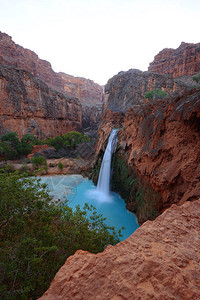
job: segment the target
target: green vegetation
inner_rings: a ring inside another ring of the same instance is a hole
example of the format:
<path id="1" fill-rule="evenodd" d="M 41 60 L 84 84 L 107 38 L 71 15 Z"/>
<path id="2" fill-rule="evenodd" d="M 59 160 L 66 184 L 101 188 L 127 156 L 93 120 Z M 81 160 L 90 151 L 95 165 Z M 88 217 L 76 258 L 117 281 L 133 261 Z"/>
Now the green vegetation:
<path id="1" fill-rule="evenodd" d="M 200 74 L 196 75 L 191 78 L 198 83 L 200 82 Z"/>
<path id="2" fill-rule="evenodd" d="M 163 99 L 167 96 L 167 92 L 164 91 L 158 88 L 157 89 L 153 89 L 150 91 L 145 93 L 145 97 L 149 100 L 156 99 Z"/>
<path id="3" fill-rule="evenodd" d="M 44 172 L 44 170 L 47 174 L 47 170 L 48 168 L 46 159 L 42 156 L 35 156 L 37 157 L 32 157 L 31 160 L 34 169 L 39 171 L 42 175 Z"/>
<path id="4" fill-rule="evenodd" d="M 58 164 L 58 168 L 61 172 L 63 169 L 63 165 L 61 161 L 60 160 Z"/>
<path id="5" fill-rule="evenodd" d="M 11 132 L 6 134 L 1 137 L 0 148 L 0 155 L 4 156 L 6 160 L 9 159 L 16 159 L 31 153 L 33 145 L 33 140 L 35 143 L 36 139 L 33 135 L 31 135 L 27 134 L 23 135 L 21 141 L 19 139 L 17 132 Z"/>
<path id="6" fill-rule="evenodd" d="M 38 156 L 36 157 L 32 157 L 31 160 L 32 164 L 37 168 L 42 167 L 40 166 L 45 166 L 47 163 L 46 159 L 42 156 Z"/>
<path id="7" fill-rule="evenodd" d="M 145 182 L 141 182 L 138 176 L 136 175 L 131 167 L 127 166 L 125 162 L 122 157 L 118 154 L 116 154 L 114 166 L 113 183 L 113 187 L 116 191 L 120 193 L 121 197 L 125 200 L 129 208 L 137 215 L 138 219 L 141 223 L 147 220 L 154 220 L 159 214 L 160 194 L 155 191 Z"/>
<path id="8" fill-rule="evenodd" d="M 61 136 L 58 136 L 54 138 L 50 138 L 44 141 L 48 144 L 48 145 L 53 146 L 57 151 L 62 148 L 67 149 L 75 149 L 77 145 L 81 143 L 88 142 L 89 140 L 89 138 L 85 135 L 79 132 L 71 131 L 73 132 L 69 132 Z"/>
<path id="9" fill-rule="evenodd" d="M 61 136 L 58 136 L 54 138 L 48 138 L 43 140 L 39 140 L 38 138 L 31 134 L 24 134 L 20 140 L 18 136 L 17 132 L 11 132 L 6 134 L 1 137 L 0 144 L 0 155 L 4 157 L 6 161 L 9 160 L 18 159 L 31 153 L 32 149 L 34 145 L 41 145 L 46 144 L 54 147 L 57 151 L 63 148 L 67 150 L 71 150 L 75 149 L 78 144 L 88 142 L 89 138 L 85 135 L 79 132 L 72 131 L 65 134 Z"/>
<path id="10" fill-rule="evenodd" d="M 87 205 L 86 204 L 82 212 L 78 206 L 74 212 L 66 205 L 59 202 L 55 203 L 49 195 L 43 183 L 43 186 L 37 178 L 27 178 L 17 173 L 11 173 L 4 170 L 0 172 L 0 275 L 0 292 L 2 299 L 35 299 L 42 295 L 49 285 L 58 270 L 64 263 L 67 257 L 74 254 L 76 250 L 80 249 L 96 253 L 103 251 L 106 244 L 116 244 L 119 240 L 114 228 L 110 228 L 105 225 L 103 216 L 97 214 L 94 207 Z M 90 219 L 86 218 L 89 214 Z"/>

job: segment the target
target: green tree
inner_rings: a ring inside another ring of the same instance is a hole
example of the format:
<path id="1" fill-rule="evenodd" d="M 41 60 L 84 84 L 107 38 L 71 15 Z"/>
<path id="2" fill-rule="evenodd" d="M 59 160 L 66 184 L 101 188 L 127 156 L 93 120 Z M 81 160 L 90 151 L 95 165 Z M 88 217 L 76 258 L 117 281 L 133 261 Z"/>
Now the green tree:
<path id="1" fill-rule="evenodd" d="M 164 91 L 158 88 L 157 89 L 153 89 L 150 91 L 145 93 L 145 97 L 149 100 L 156 99 L 163 99 L 167 96 L 167 92 Z"/>
<path id="2" fill-rule="evenodd" d="M 46 159 L 44 158 L 46 157 L 40 156 L 35 156 L 37 157 L 32 157 L 31 160 L 32 164 L 36 166 L 37 168 L 41 166 L 45 166 L 47 163 Z"/>
<path id="3" fill-rule="evenodd" d="M 35 299 L 42 295 L 49 285 L 58 270 L 64 263 L 67 257 L 73 254 L 79 249 L 97 253 L 104 250 L 105 245 L 110 244 L 116 244 L 119 240 L 117 235 L 113 228 L 107 227 L 104 223 L 104 218 L 96 213 L 95 208 L 86 204 L 82 211 L 79 207 L 74 211 L 65 204 L 59 202 L 55 203 L 49 195 L 44 185 L 36 178 L 25 177 L 16 173 L 8 173 L 5 171 L 0 173 L 0 274 L 0 293 L 3 299 Z M 112 234 L 108 231 L 112 230 Z"/>
<path id="4" fill-rule="evenodd" d="M 88 142 L 89 140 L 89 138 L 85 135 L 82 133 L 74 131 L 70 132 L 69 132 L 61 136 L 57 136 L 57 137 L 47 140 L 47 142 L 49 145 L 54 147 L 57 151 L 62 148 L 69 149 L 75 149 L 78 144 L 81 143 Z"/>
<path id="5" fill-rule="evenodd" d="M 37 144 L 38 140 L 38 139 L 35 135 L 31 134 L 27 134 L 27 133 L 23 135 L 21 141 L 23 143 L 31 143 L 33 145 Z"/>
<path id="6" fill-rule="evenodd" d="M 12 148 L 11 144 L 7 141 L 3 141 L 1 142 L 0 143 L 0 155 L 4 156 L 6 158 L 4 159 L 9 159 L 11 160 L 16 158 L 17 157 L 17 153 L 15 149 Z"/>
<path id="7" fill-rule="evenodd" d="M 0 150 L 1 154 L 3 154 L 4 155 L 6 159 L 15 159 L 28 154 L 31 153 L 32 149 L 33 138 L 34 136 L 26 134 L 22 138 L 20 142 L 17 132 L 11 132 L 6 134 L 1 137 Z"/>

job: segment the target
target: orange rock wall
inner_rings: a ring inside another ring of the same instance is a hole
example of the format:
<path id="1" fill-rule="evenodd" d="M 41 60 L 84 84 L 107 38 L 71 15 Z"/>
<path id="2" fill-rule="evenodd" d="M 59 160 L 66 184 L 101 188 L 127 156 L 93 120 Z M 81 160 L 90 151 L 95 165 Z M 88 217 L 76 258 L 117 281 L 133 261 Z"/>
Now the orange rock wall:
<path id="1" fill-rule="evenodd" d="M 192 203 L 188 202 L 180 207 L 174 205 L 160 216 L 154 221 L 148 221 L 135 231 L 129 238 L 113 247 L 109 245 L 103 253 L 93 254 L 79 250 L 72 256 L 67 259 L 63 267 L 59 270 L 45 294 L 39 299 L 44 300 L 56 300 L 60 299 L 77 300 L 105 300 L 109 299 L 116 300 L 140 299 L 147 300 L 153 299 L 162 300 L 192 300 L 197 300 L 200 296 L 200 292 L 199 288 L 200 282 L 199 250 L 200 246 L 199 232 L 200 228 L 200 199 Z"/>
<path id="2" fill-rule="evenodd" d="M 105 151 L 105 145 L 112 128 L 121 128 L 119 132 L 119 153 L 124 159 L 127 165 L 131 167 L 134 173 L 136 173 L 139 181 L 146 183 L 161 195 L 156 211 L 160 213 L 174 203 L 181 204 L 188 200 L 193 200 L 200 197 L 200 185 L 198 180 L 200 172 L 199 158 L 200 156 L 200 142 L 199 138 L 200 126 L 200 88 L 192 88 L 190 80 L 184 81 L 177 79 L 173 79 L 171 75 L 156 74 L 137 70 L 130 70 L 127 72 L 121 72 L 109 80 L 105 88 L 106 93 L 104 114 L 100 123 L 98 143 L 96 153 L 96 160 L 102 154 L 101 150 Z M 136 213 L 140 224 L 147 220 L 151 216 L 146 213 L 143 215 L 142 207 L 138 208 L 137 203 L 129 199 L 128 208 Z M 145 99 L 145 92 L 152 89 L 159 88 L 167 92 L 166 98 L 162 99 L 149 100 Z M 149 195 L 149 205 L 151 206 L 151 198 L 154 195 Z M 148 205 L 148 199 L 146 201 Z"/>
<path id="3" fill-rule="evenodd" d="M 8 67 L 4 67 L 0 66 L 0 98 L 1 102 L 0 111 L 0 135 L 4 134 L 9 131 L 17 131 L 20 137 L 25 133 L 31 133 L 40 138 L 53 137 L 57 135 L 66 133 L 67 131 L 76 130 L 80 131 L 82 128 L 82 109 L 79 101 L 74 97 L 70 97 L 51 89 L 43 82 L 32 75 L 32 74 L 25 70 Z"/>
<path id="4" fill-rule="evenodd" d="M 0 32 L 0 65 L 11 66 L 29 71 L 31 74 L 45 82 L 51 88 L 58 91 L 63 93 L 68 96 L 75 97 L 79 99 L 83 107 L 82 113 L 83 117 L 83 128 L 92 127 L 97 128 L 100 116 L 102 112 L 103 98 L 103 87 L 91 80 L 80 77 L 76 77 L 62 73 L 58 73 L 54 72 L 52 68 L 50 63 L 46 61 L 39 58 L 37 54 L 32 51 L 28 49 L 25 49 L 19 45 L 18 45 L 13 42 L 11 37 L 4 33 Z"/>
<path id="5" fill-rule="evenodd" d="M 160 213 L 174 203 L 181 205 L 186 201 L 200 198 L 200 184 L 199 180 L 200 168 L 199 160 L 200 154 L 200 141 L 199 137 L 200 131 L 200 88 L 186 93 L 182 98 L 171 99 L 167 101 L 163 100 L 147 103 L 142 106 L 135 105 L 127 111 L 124 117 L 119 113 L 109 111 L 105 112 L 99 131 L 99 141 L 97 147 L 97 159 L 101 148 L 104 152 L 106 142 L 112 128 L 121 127 L 118 134 L 119 138 L 119 151 L 124 158 L 127 164 L 137 173 L 138 177 L 143 179 L 158 192 L 161 194 Z M 140 223 L 146 220 L 140 218 L 141 211 L 136 211 L 137 216 Z M 151 198 L 148 202 L 151 203 Z"/>
<path id="6" fill-rule="evenodd" d="M 149 65 L 148 71 L 163 74 L 172 74 L 174 78 L 185 75 L 192 75 L 196 73 L 200 72 L 200 43 L 195 44 L 182 42 L 180 46 L 176 49 L 164 49 L 157 54 L 154 58 L 153 62 Z"/>

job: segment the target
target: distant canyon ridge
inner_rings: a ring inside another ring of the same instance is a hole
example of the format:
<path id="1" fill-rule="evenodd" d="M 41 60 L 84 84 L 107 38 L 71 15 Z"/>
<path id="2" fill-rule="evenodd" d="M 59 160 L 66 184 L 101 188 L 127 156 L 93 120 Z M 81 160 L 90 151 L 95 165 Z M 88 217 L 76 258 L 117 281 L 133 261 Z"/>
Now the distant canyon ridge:
<path id="1" fill-rule="evenodd" d="M 0 98 L 1 102 L 0 113 L 0 135 L 10 131 L 17 131 L 20 136 L 26 132 L 35 134 L 40 138 L 44 138 L 48 136 L 55 136 L 59 134 L 63 134 L 67 131 L 74 130 L 80 131 L 97 129 L 102 110 L 103 102 L 103 87 L 91 80 L 80 77 L 76 77 L 63 73 L 58 73 L 54 72 L 49 62 L 41 59 L 32 51 L 14 43 L 11 37 L 5 33 L 0 32 Z"/>
<path id="2" fill-rule="evenodd" d="M 112 97 L 112 101 L 107 101 L 108 97 L 108 92 L 106 92 L 105 101 L 103 87 L 91 80 L 66 74 L 62 72 L 58 73 L 54 72 L 50 63 L 39 58 L 37 54 L 30 50 L 16 44 L 8 34 L 0 32 L 0 99 L 1 103 L 0 110 L 0 136 L 10 131 L 17 131 L 20 137 L 25 133 L 31 133 L 40 138 L 52 137 L 66 133 L 67 131 L 76 130 L 86 132 L 97 130 L 102 116 L 104 106 L 104 112 L 110 109 L 125 112 L 137 99 L 144 98 L 144 92 L 154 86 L 156 81 L 157 86 L 161 86 L 165 80 L 166 90 L 177 91 L 178 85 L 182 89 L 179 83 L 174 85 L 173 78 L 194 74 L 200 69 L 200 57 L 199 44 L 194 44 L 182 43 L 178 49 L 165 49 L 155 56 L 154 61 L 150 64 L 148 72 L 142 72 L 138 70 L 133 74 L 134 78 L 134 84 L 131 88 L 132 93 L 131 100 L 127 87 L 131 81 L 122 89 L 126 95 L 122 102 L 118 97 L 118 90 L 123 83 L 123 78 L 120 86 L 114 87 L 109 92 Z M 124 72 L 126 78 L 128 74 L 133 71 Z M 108 81 L 107 90 L 110 85 L 110 81 Z M 155 74 L 163 74 L 163 76 L 159 76 Z M 163 78 L 169 76 L 167 80 Z"/>

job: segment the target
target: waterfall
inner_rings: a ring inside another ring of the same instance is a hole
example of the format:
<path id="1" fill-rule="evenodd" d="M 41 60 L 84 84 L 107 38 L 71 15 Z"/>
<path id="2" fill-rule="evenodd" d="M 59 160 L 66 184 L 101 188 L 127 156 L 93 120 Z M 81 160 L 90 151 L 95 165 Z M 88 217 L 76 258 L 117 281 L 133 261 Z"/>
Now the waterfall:
<path id="1" fill-rule="evenodd" d="M 112 154 L 115 152 L 118 139 L 117 135 L 118 133 L 118 129 L 113 129 L 111 132 L 108 142 L 103 158 L 99 175 L 97 186 L 97 190 L 102 193 L 106 196 L 109 196 L 110 190 L 110 182 L 111 168 L 111 164 Z"/>

